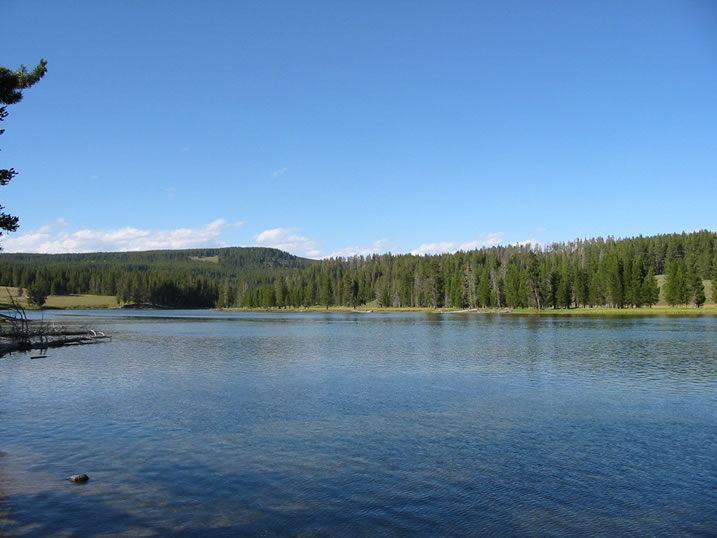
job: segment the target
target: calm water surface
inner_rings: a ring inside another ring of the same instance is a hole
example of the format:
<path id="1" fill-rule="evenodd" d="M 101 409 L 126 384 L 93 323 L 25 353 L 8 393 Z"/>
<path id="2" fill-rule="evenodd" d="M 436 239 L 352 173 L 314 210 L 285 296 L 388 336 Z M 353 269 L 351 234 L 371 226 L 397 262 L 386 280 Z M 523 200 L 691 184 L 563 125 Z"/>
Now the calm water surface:
<path id="1" fill-rule="evenodd" d="M 0 359 L 0 535 L 55 536 L 120 535 L 372 535 L 597 535 L 717 535 L 717 317 L 624 319 L 470 315 L 382 314 L 271 314 L 180 311 L 52 313 L 56 324 L 90 326 L 113 334 L 113 343 L 50 350 L 45 360 L 19 354 Z M 90 482 L 78 486 L 63 479 L 78 472 L 90 474 Z"/>

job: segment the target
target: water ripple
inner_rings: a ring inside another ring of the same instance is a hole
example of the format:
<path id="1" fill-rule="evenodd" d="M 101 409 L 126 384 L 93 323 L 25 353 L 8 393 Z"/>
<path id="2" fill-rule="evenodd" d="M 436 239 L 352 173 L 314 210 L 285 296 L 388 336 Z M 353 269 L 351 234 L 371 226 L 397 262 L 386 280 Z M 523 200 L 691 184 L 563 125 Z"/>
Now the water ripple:
<path id="1" fill-rule="evenodd" d="M 63 322 L 98 326 L 113 334 L 113 344 L 53 350 L 46 361 L 16 357 L 0 360 L 0 534 L 35 536 L 99 535 L 481 535 L 707 535 L 717 533 L 717 472 L 715 447 L 717 443 L 717 321 L 713 319 L 646 318 L 621 320 L 596 318 L 402 315 L 244 314 L 173 312 L 158 318 L 146 312 L 126 316 L 103 312 L 90 319 L 81 313 L 63 318 Z M 80 487 L 63 479 L 81 471 L 92 479 Z"/>

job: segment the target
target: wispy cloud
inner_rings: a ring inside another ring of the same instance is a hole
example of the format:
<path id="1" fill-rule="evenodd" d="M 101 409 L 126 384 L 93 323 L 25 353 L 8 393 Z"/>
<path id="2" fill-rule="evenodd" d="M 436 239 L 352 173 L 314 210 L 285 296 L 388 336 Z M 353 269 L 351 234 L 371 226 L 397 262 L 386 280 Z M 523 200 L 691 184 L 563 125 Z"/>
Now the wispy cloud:
<path id="1" fill-rule="evenodd" d="M 330 258 L 342 257 L 363 256 L 379 253 L 384 253 L 388 251 L 392 245 L 391 241 L 387 239 L 379 239 L 367 245 L 361 246 L 344 247 L 325 256 L 325 257 Z"/>
<path id="2" fill-rule="evenodd" d="M 176 188 L 172 186 L 166 188 L 163 190 L 167 193 L 167 197 L 170 199 L 174 199 L 176 196 Z"/>
<path id="3" fill-rule="evenodd" d="M 528 246 L 532 248 L 533 249 L 537 249 L 545 247 L 545 243 L 541 242 L 536 239 L 527 239 L 529 240 L 520 241 L 515 244 L 518 246 Z"/>
<path id="4" fill-rule="evenodd" d="M 494 232 L 496 233 L 484 234 L 473 240 L 458 242 L 440 242 L 424 244 L 411 251 L 411 254 L 418 255 L 448 253 L 452 253 L 460 250 L 467 251 L 487 247 L 496 246 L 502 243 L 505 235 L 504 232 Z"/>
<path id="5" fill-rule="evenodd" d="M 284 174 L 288 171 L 288 168 L 287 167 L 283 167 L 283 168 L 278 169 L 273 172 L 273 177 L 278 177 Z"/>
<path id="6" fill-rule="evenodd" d="M 242 226 L 241 222 L 229 223 L 223 219 L 217 219 L 204 226 L 193 228 L 181 228 L 166 230 L 147 230 L 129 226 L 117 229 L 84 230 L 72 231 L 57 229 L 57 225 L 63 226 L 64 220 L 58 219 L 55 225 L 44 226 L 37 230 L 4 239 L 2 247 L 5 252 L 54 253 L 73 253 L 107 251 L 134 251 L 164 249 L 174 249 L 228 246 L 219 236 L 228 228 Z"/>
<path id="7" fill-rule="evenodd" d="M 275 228 L 266 230 L 255 236 L 255 240 L 257 245 L 275 248 L 299 255 L 313 257 L 318 257 L 320 254 L 317 241 L 301 235 L 298 228 Z"/>

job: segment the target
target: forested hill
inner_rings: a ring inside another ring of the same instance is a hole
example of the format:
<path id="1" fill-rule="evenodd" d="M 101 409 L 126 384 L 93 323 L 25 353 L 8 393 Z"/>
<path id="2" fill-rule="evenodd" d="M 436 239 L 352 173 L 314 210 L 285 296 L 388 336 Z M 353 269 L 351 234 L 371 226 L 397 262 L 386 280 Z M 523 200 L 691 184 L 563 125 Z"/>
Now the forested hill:
<path id="1" fill-rule="evenodd" d="M 218 298 L 218 283 L 226 279 L 246 278 L 252 280 L 274 278 L 278 275 L 306 268 L 316 261 L 298 257 L 276 249 L 259 247 L 229 247 L 196 249 L 129 252 L 107 252 L 72 254 L 42 254 L 0 253 L 0 285 L 28 288 L 34 285 L 46 286 L 50 294 L 57 295 L 85 293 L 101 295 L 117 295 L 121 302 L 150 303 L 163 306 L 190 307 L 213 307 Z"/>
<path id="2" fill-rule="evenodd" d="M 3 266 L 13 265 L 31 268 L 70 268 L 74 270 L 81 270 L 87 268 L 102 268 L 121 271 L 184 272 L 213 277 L 236 277 L 248 274 L 306 268 L 315 261 L 298 257 L 277 249 L 260 247 L 229 247 L 227 248 L 214 248 L 125 252 L 106 252 L 67 254 L 44 254 L 4 253 L 0 254 L 0 262 Z"/>
<path id="3" fill-rule="evenodd" d="M 200 249 L 173 251 L 47 255 L 0 254 L 0 285 L 28 288 L 45 287 L 54 295 L 81 293 L 116 295 L 120 303 L 144 303 L 173 307 L 293 307 L 323 305 L 356 306 L 369 303 L 385 307 L 473 308 L 496 307 L 570 308 L 580 306 L 609 306 L 618 308 L 656 304 L 660 296 L 655 275 L 665 274 L 664 296 L 669 304 L 705 304 L 704 280 L 717 281 L 717 233 L 708 231 L 697 232 L 622 239 L 600 238 L 553 244 L 539 248 L 527 246 L 505 246 L 439 255 L 381 254 L 314 261 L 296 257 L 274 249 L 254 248 Z"/>

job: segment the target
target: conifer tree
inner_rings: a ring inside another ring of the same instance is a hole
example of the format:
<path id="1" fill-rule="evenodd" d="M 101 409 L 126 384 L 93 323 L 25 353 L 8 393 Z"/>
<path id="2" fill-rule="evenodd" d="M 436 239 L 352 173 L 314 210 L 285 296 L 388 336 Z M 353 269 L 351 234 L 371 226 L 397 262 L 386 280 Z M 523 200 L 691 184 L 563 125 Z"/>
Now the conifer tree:
<path id="1" fill-rule="evenodd" d="M 485 308 L 492 306 L 491 300 L 490 271 L 487 265 L 484 265 L 480 275 L 480 277 L 477 289 L 478 301 L 481 307 Z M 537 308 L 540 308 L 539 304 Z"/>
<path id="2" fill-rule="evenodd" d="M 528 280 L 528 285 L 530 290 L 531 298 L 536 309 L 540 310 L 542 305 L 540 287 L 540 263 L 537 255 L 531 250 L 528 255 L 529 259 L 527 264 Z"/>
<path id="3" fill-rule="evenodd" d="M 665 298 L 668 303 L 673 306 L 680 304 L 684 304 L 689 303 L 687 285 L 682 260 L 677 259 L 673 261 L 668 267 L 665 284 Z"/>
<path id="4" fill-rule="evenodd" d="M 558 283 L 556 293 L 557 306 L 564 308 L 570 308 L 572 299 L 572 280 L 567 259 L 564 259 L 558 277 Z"/>
<path id="5" fill-rule="evenodd" d="M 331 284 L 331 280 L 329 279 L 328 275 L 322 275 L 322 278 L 320 292 L 320 301 L 323 306 L 324 304 L 327 310 L 333 303 L 333 292 Z"/>
<path id="6" fill-rule="evenodd" d="M 624 307 L 624 290 L 623 267 L 622 261 L 619 260 L 616 253 L 612 253 L 605 257 L 603 268 L 607 286 L 607 290 L 611 305 L 618 308 Z"/>
<path id="7" fill-rule="evenodd" d="M 235 297 L 234 296 L 234 290 L 231 283 L 230 279 L 226 278 L 220 290 L 219 294 L 219 298 L 216 304 L 221 308 L 226 308 L 234 306 Z"/>
<path id="8" fill-rule="evenodd" d="M 692 263 L 688 272 L 687 279 L 688 297 L 687 302 L 693 301 L 698 308 L 702 306 L 706 299 L 704 291 L 704 286 L 701 277 L 697 271 L 695 263 Z"/>
<path id="9" fill-rule="evenodd" d="M 659 301 L 659 297 L 660 291 L 652 267 L 651 267 L 646 275 L 641 287 L 641 302 L 651 307 Z"/>
<path id="10" fill-rule="evenodd" d="M 716 253 L 713 261 L 711 278 L 712 288 L 712 302 L 717 304 L 717 253 Z"/>
<path id="11" fill-rule="evenodd" d="M 632 262 L 630 277 L 629 292 L 628 302 L 639 308 L 643 302 L 643 283 L 645 279 L 642 272 L 642 258 L 638 255 Z"/>
<path id="12" fill-rule="evenodd" d="M 42 78 L 47 71 L 46 67 L 47 63 L 44 59 L 29 73 L 24 65 L 15 71 L 0 66 L 0 121 L 3 121 L 8 114 L 6 109 L 7 105 L 16 104 L 23 98 L 22 90 L 29 88 Z M 0 236 L 5 232 L 18 230 L 18 217 L 3 212 L 4 207 L 0 204 Z M 17 174 L 13 167 L 8 169 L 0 169 L 0 186 L 7 185 Z M 4 133 L 4 129 L 0 129 L 0 134 Z"/>
<path id="13" fill-rule="evenodd" d="M 50 285 L 45 281 L 38 280 L 29 287 L 27 291 L 28 293 L 28 302 L 33 305 L 41 308 L 45 303 L 50 292 Z"/>
<path id="14" fill-rule="evenodd" d="M 693 300 L 697 308 L 700 308 L 705 303 L 706 299 L 705 293 L 704 286 L 701 279 L 700 279 L 695 282 L 695 290 Z"/>

